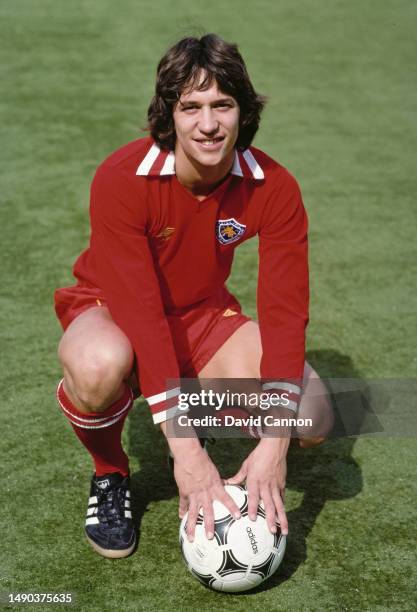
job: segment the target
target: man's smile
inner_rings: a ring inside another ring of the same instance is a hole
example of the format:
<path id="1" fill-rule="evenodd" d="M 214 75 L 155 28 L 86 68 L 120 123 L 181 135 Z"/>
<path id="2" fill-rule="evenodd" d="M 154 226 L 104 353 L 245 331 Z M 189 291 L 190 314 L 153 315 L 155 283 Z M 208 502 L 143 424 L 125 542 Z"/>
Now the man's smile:
<path id="1" fill-rule="evenodd" d="M 206 150 L 216 150 L 220 149 L 225 138 L 224 136 L 216 136 L 218 137 L 206 138 L 197 138 L 193 139 L 196 143 Z"/>

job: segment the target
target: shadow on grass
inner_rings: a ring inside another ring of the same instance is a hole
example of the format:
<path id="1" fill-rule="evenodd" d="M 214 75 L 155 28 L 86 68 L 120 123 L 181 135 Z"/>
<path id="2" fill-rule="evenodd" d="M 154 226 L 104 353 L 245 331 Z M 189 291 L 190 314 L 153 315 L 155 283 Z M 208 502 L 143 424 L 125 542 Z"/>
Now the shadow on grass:
<path id="1" fill-rule="evenodd" d="M 273 588 L 289 579 L 306 560 L 308 555 L 307 539 L 327 501 L 349 499 L 359 494 L 363 486 L 362 472 L 352 453 L 356 438 L 346 437 L 331 439 L 315 449 L 303 449 L 291 446 L 288 457 L 287 489 L 303 492 L 302 502 L 297 508 L 288 512 L 289 534 L 285 556 L 282 565 L 276 574 L 258 588 L 247 594 L 254 594 Z M 351 378 L 360 379 L 360 375 L 354 367 L 350 357 L 333 350 L 322 350 L 308 353 L 307 360 L 322 378 Z"/>
<path id="2" fill-rule="evenodd" d="M 140 546 L 140 528 L 143 517 L 150 503 L 156 501 L 167 500 L 177 496 L 178 492 L 174 478 L 167 465 L 167 445 L 164 437 L 159 428 L 153 424 L 149 409 L 145 401 L 136 402 L 135 408 L 129 413 L 129 422 L 128 455 L 139 459 L 140 469 L 131 475 L 132 509 L 138 533 L 138 546 Z"/>
<path id="3" fill-rule="evenodd" d="M 285 557 L 281 569 L 264 584 L 245 595 L 270 589 L 289 579 L 307 558 L 307 538 L 327 501 L 347 499 L 356 496 L 362 489 L 362 476 L 360 468 L 351 455 L 356 438 L 336 438 L 315 449 L 306 450 L 291 446 L 288 457 L 287 489 L 303 492 L 303 498 L 299 507 L 288 512 L 290 530 Z M 147 406 L 142 401 L 130 415 L 129 440 L 129 455 L 139 458 L 140 470 L 132 475 L 133 509 L 140 538 L 140 526 L 143 516 L 151 502 L 170 499 L 177 495 L 176 483 L 167 465 L 167 445 L 159 429 L 153 425 Z M 210 453 L 222 476 L 231 476 L 238 470 L 242 462 L 256 443 L 252 440 L 238 439 L 222 439 L 209 449 Z M 350 358 L 335 351 L 323 350 L 309 353 L 307 359 L 316 371 L 324 378 L 360 378 Z"/>

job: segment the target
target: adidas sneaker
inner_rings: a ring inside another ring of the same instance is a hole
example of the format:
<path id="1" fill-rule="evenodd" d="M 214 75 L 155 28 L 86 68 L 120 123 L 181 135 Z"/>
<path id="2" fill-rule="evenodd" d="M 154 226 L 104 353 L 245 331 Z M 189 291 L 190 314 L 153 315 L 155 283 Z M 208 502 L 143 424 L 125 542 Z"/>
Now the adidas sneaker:
<path id="1" fill-rule="evenodd" d="M 119 473 L 112 473 L 97 477 L 93 475 L 91 485 L 89 501 L 85 526 L 86 535 L 92 547 L 100 554 L 109 558 L 119 558 L 128 556 L 134 550 L 136 543 L 136 536 L 130 504 L 129 477 L 124 477 Z"/>

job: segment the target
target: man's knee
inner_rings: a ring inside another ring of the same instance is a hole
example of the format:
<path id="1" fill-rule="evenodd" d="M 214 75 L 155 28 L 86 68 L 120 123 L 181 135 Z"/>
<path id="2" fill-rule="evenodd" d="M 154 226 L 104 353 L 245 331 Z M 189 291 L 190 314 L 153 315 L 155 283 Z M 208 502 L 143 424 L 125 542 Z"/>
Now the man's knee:
<path id="1" fill-rule="evenodd" d="M 64 369 L 65 386 L 76 400 L 79 407 L 86 412 L 99 412 L 105 410 L 112 402 L 116 400 L 123 381 L 128 373 L 128 365 L 125 359 L 121 359 L 121 355 L 116 351 L 111 350 L 85 347 L 82 351 L 70 357 L 60 354 L 61 361 Z"/>
<path id="2" fill-rule="evenodd" d="M 297 417 L 303 420 L 304 424 L 297 427 L 297 435 L 300 440 L 300 446 L 304 448 L 310 448 L 315 446 L 324 442 L 332 430 L 334 422 L 334 416 L 331 401 L 326 387 L 315 371 L 306 362 L 304 376 L 304 388 L 299 407 Z"/>

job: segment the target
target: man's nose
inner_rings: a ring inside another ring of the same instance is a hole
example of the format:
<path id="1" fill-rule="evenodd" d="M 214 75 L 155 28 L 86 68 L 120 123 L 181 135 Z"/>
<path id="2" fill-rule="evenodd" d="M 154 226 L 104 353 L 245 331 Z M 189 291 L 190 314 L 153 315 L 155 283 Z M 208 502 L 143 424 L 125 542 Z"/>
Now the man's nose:
<path id="1" fill-rule="evenodd" d="M 199 128 L 202 133 L 209 135 L 215 134 L 218 130 L 219 125 L 217 120 L 216 120 L 214 112 L 211 108 L 202 108 L 199 123 Z"/>

